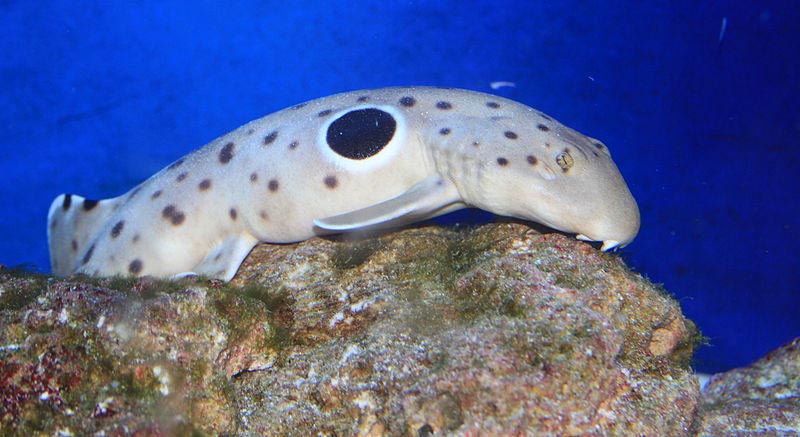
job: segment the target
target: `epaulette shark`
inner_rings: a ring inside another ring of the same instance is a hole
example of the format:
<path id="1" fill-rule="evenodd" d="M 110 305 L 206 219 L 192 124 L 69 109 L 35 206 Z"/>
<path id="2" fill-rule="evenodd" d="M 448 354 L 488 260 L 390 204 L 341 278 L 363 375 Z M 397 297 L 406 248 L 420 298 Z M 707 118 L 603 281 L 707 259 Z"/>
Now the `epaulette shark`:
<path id="1" fill-rule="evenodd" d="M 505 98 L 467 90 L 427 87 L 400 87 L 349 92 L 309 101 L 252 121 L 176 161 L 120 197 L 94 201 L 74 194 L 60 194 L 49 208 L 48 235 L 52 270 L 57 276 L 79 273 L 95 276 L 122 275 L 168 277 L 194 273 L 229 281 L 257 242 L 282 243 L 301 241 L 317 235 L 404 225 L 467 207 L 476 207 L 500 215 L 534 221 L 585 240 L 602 242 L 602 250 L 625 246 L 636 236 L 640 225 L 639 209 L 605 144 L 578 133 L 537 110 Z"/>

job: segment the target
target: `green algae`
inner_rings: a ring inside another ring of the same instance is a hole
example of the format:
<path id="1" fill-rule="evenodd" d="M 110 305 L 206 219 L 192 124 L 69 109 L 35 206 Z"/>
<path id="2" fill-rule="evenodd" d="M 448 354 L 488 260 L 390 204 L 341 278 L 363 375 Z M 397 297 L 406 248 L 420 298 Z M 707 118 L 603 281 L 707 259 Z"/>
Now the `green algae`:
<path id="1" fill-rule="evenodd" d="M 362 240 L 338 243 L 334 248 L 331 260 L 334 270 L 340 272 L 357 268 L 367 262 L 372 255 L 384 246 L 380 238 L 375 237 Z"/>
<path id="2" fill-rule="evenodd" d="M 476 232 L 475 228 L 460 227 L 456 228 L 439 230 L 438 237 L 414 242 L 407 252 L 413 253 L 414 257 L 402 256 L 389 266 L 389 270 L 398 276 L 407 277 L 411 281 L 421 286 L 440 288 L 445 291 L 452 291 L 456 279 L 473 269 L 477 264 L 488 258 L 493 244 L 498 240 L 491 238 L 480 238 L 486 235 Z"/>
<path id="3" fill-rule="evenodd" d="M 41 293 L 43 289 L 46 289 L 51 279 L 49 276 L 32 272 L 22 268 L 7 269 L 0 266 L 0 279 L 6 278 L 0 286 L 0 311 L 15 311 L 23 308 L 33 302 Z"/>
<path id="4" fill-rule="evenodd" d="M 292 345 L 291 324 L 285 315 L 290 314 L 292 301 L 288 292 L 284 291 L 275 291 L 254 283 L 239 287 L 229 284 L 221 284 L 214 299 L 213 304 L 218 313 L 228 322 L 227 327 L 231 332 L 233 338 L 244 338 L 253 325 L 266 322 L 269 326 L 269 334 L 264 341 L 260 342 L 257 346 L 266 350 L 282 351 Z M 268 316 L 267 320 L 261 319 L 265 312 Z"/>

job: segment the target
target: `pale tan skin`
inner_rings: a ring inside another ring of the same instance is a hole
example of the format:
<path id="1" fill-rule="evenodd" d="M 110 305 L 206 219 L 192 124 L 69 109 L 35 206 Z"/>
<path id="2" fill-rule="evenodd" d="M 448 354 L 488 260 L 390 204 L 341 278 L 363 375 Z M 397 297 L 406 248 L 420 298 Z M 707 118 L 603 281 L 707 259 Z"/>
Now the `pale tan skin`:
<path id="1" fill-rule="evenodd" d="M 47 227 L 54 274 L 127 275 L 169 277 L 192 272 L 230 280 L 251 248 L 260 241 L 278 243 L 300 241 L 320 234 L 410 223 L 471 205 L 499 214 L 535 221 L 587 240 L 603 241 L 603 249 L 625 246 L 639 230 L 639 209 L 605 146 L 524 105 L 503 98 L 465 90 L 413 87 L 356 91 L 322 98 L 257 119 L 193 152 L 120 197 L 87 203 L 79 196 L 58 196 L 51 205 Z M 361 128 L 354 122 L 332 124 L 350 112 L 381 116 L 381 130 L 394 123 L 386 144 L 372 156 L 356 159 L 338 154 L 328 144 L 329 130 L 357 139 Z"/>

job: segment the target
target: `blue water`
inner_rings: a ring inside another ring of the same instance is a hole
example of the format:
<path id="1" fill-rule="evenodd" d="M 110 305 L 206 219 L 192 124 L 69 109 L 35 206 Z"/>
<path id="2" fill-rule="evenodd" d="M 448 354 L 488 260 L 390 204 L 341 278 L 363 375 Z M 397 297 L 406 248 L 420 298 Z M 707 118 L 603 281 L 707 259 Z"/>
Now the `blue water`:
<path id="1" fill-rule="evenodd" d="M 513 81 L 517 86 L 496 92 L 547 112 L 570 126 L 607 142 L 642 209 L 641 235 L 621 253 L 632 267 L 672 292 L 711 342 L 697 354 L 696 368 L 707 373 L 744 365 L 800 334 L 799 221 L 800 164 L 800 1 L 697 1 L 693 0 L 517 2 L 478 1 L 318 2 L 245 1 L 230 5 L 212 1 L 75 2 L 71 1 L 0 1 L 0 263 L 49 270 L 44 223 L 51 199 L 65 190 L 98 199 L 119 195 L 178 157 L 249 120 L 302 101 L 352 89 L 417 84 L 458 87 L 491 92 L 490 81 Z M 723 19 L 728 23 L 720 43 Z"/>

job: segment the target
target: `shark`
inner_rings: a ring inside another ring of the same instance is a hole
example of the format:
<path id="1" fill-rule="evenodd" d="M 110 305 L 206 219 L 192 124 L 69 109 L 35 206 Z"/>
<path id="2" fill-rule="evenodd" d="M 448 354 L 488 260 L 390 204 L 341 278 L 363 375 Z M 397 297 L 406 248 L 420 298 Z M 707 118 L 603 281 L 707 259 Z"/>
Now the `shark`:
<path id="1" fill-rule="evenodd" d="M 605 144 L 567 127 L 540 111 L 503 97 L 463 89 L 428 87 L 394 87 L 346 92 L 302 103 L 250 122 L 180 158 L 123 195 L 98 201 L 74 194 L 59 194 L 49 208 L 47 230 L 52 270 L 55 275 L 87 274 L 92 276 L 145 275 L 167 278 L 190 274 L 205 275 L 227 281 L 233 278 L 245 257 L 257 243 L 292 243 L 320 235 L 400 226 L 468 207 L 542 224 L 583 240 L 601 242 L 602 251 L 629 245 L 640 229 L 639 208 Z"/>

